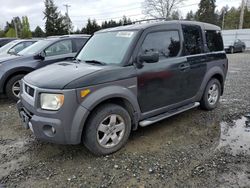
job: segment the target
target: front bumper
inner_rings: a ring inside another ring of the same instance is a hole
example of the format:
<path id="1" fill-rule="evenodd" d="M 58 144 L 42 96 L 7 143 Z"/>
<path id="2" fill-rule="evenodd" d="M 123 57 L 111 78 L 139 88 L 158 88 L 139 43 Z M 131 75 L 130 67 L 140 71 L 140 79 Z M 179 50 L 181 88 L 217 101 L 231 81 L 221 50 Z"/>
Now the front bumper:
<path id="1" fill-rule="evenodd" d="M 25 122 L 26 128 L 31 128 L 35 136 L 36 137 L 41 140 L 59 144 L 77 144 L 81 143 L 82 132 L 85 121 L 89 113 L 89 111 L 77 103 L 76 94 L 74 90 L 70 91 L 64 91 L 63 93 L 65 96 L 65 102 L 61 108 L 57 111 L 49 111 L 43 110 L 38 107 L 38 100 L 33 100 L 29 96 L 24 93 L 26 92 L 21 91 L 20 101 L 18 101 L 17 106 L 19 114 L 25 114 L 25 117 L 28 117 Z M 44 92 L 37 89 L 36 90 L 35 98 L 39 97 L 39 93 Z M 60 92 L 62 93 L 62 89 Z"/>

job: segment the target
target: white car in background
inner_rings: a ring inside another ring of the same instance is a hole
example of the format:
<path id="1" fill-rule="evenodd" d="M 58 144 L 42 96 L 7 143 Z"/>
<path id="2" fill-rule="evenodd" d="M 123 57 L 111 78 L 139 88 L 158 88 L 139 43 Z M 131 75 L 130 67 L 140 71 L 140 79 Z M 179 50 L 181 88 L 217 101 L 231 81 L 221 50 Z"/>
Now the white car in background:
<path id="1" fill-rule="evenodd" d="M 0 58 L 15 54 L 19 53 L 21 51 L 31 45 L 38 41 L 37 39 L 21 39 L 19 40 L 15 40 L 5 45 L 0 48 Z"/>

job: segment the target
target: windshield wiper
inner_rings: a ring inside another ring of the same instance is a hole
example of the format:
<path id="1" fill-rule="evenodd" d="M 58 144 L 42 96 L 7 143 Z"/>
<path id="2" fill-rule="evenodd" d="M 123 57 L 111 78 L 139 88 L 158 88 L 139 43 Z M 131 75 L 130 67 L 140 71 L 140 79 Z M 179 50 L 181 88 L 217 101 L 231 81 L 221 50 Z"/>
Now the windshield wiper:
<path id="1" fill-rule="evenodd" d="M 82 61 L 80 59 L 74 58 L 73 61 L 75 63 L 80 63 Z"/>
<path id="2" fill-rule="evenodd" d="M 86 60 L 83 62 L 97 64 L 102 65 L 106 65 L 106 63 L 96 60 Z"/>

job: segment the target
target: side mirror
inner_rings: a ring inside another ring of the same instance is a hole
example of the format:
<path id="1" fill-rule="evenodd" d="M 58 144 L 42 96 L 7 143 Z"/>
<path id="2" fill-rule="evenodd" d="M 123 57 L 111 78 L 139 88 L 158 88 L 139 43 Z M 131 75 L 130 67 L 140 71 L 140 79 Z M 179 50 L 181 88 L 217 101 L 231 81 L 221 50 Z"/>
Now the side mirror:
<path id="1" fill-rule="evenodd" d="M 13 48 L 9 50 L 8 53 L 11 54 L 16 54 L 15 48 L 14 50 Z"/>
<path id="2" fill-rule="evenodd" d="M 139 60 L 142 64 L 143 62 L 150 63 L 155 63 L 159 61 L 159 53 L 157 52 L 147 52 L 149 53 L 142 54 L 139 56 Z"/>
<path id="3" fill-rule="evenodd" d="M 44 60 L 46 55 L 45 56 L 45 52 L 43 51 L 38 54 L 34 56 L 34 59 L 40 60 Z"/>

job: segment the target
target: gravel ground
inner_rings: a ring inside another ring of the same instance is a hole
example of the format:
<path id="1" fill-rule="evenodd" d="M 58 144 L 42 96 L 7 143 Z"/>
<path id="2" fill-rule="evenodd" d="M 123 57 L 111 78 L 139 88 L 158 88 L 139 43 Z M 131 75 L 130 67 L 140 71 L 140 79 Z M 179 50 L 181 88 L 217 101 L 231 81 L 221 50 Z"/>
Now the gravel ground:
<path id="1" fill-rule="evenodd" d="M 250 120 L 247 116 L 250 111 L 250 53 L 227 55 L 230 61 L 229 70 L 224 93 L 219 106 L 216 110 L 208 112 L 197 109 L 186 112 L 145 128 L 141 128 L 132 134 L 126 146 L 115 154 L 103 157 L 96 157 L 91 154 L 82 146 L 65 146 L 46 143 L 35 139 L 31 132 L 24 130 L 20 124 L 15 105 L 5 99 L 0 99 L 0 187 L 125 187 L 250 187 Z"/>

